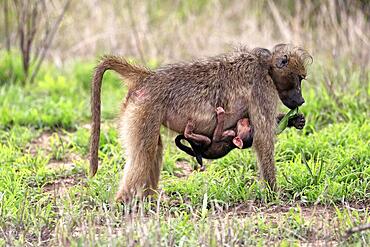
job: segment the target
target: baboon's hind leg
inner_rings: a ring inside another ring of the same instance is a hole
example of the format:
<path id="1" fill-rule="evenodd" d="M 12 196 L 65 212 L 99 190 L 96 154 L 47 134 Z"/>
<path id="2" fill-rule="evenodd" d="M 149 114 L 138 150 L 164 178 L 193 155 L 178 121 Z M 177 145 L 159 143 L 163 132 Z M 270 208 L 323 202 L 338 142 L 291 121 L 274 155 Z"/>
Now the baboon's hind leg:
<path id="1" fill-rule="evenodd" d="M 163 146 L 161 138 L 161 136 L 159 136 L 158 139 L 158 144 L 157 149 L 155 155 L 156 155 L 154 161 L 153 159 L 153 164 L 150 175 L 151 187 L 154 191 L 155 190 L 158 188 L 159 179 L 162 166 L 163 150 Z M 149 193 L 151 192 L 149 191 L 148 191 Z"/>
<path id="2" fill-rule="evenodd" d="M 121 201 L 127 201 L 136 196 L 143 197 L 153 193 L 157 189 L 161 167 L 162 159 L 162 143 L 160 137 L 160 119 L 156 111 L 150 106 L 145 106 L 141 105 L 137 106 L 131 103 L 126 106 L 125 113 L 121 118 L 121 130 L 120 132 L 126 151 L 127 160 L 125 166 L 119 189 L 116 195 L 116 200 Z"/>

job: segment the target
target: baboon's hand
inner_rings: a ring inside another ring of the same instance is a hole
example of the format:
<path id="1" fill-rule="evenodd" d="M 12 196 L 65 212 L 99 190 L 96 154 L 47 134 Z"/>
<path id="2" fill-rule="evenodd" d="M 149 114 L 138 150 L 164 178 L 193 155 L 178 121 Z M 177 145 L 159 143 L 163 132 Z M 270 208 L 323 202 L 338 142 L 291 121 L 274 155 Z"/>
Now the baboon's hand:
<path id="1" fill-rule="evenodd" d="M 217 107 L 216 110 L 217 115 L 219 116 L 225 114 L 225 110 L 221 107 Z"/>
<path id="2" fill-rule="evenodd" d="M 305 125 L 305 119 L 304 115 L 299 113 L 298 115 L 293 118 L 289 119 L 288 123 L 288 127 L 295 127 L 297 129 L 303 129 L 303 128 Z"/>

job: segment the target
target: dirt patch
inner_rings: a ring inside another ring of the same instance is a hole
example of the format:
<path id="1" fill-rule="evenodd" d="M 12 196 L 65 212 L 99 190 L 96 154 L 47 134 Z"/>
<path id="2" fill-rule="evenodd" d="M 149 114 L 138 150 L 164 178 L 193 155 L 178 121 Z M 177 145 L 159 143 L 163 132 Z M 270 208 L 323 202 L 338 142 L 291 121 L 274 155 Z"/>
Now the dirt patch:
<path id="1" fill-rule="evenodd" d="M 194 170 L 191 164 L 188 162 L 184 160 L 178 160 L 177 162 L 176 160 L 175 167 L 181 172 L 177 172 L 177 170 L 174 174 L 175 176 L 181 178 L 185 178 L 189 176 Z"/>
<path id="2" fill-rule="evenodd" d="M 53 154 L 52 146 L 53 138 L 57 138 L 57 143 L 59 139 L 61 143 L 65 143 L 62 145 L 66 145 L 65 149 L 68 147 L 69 137 L 64 133 L 59 132 L 55 132 L 45 131 L 40 136 L 33 140 L 31 142 L 28 146 L 29 153 L 33 155 L 38 155 L 41 149 L 44 155 L 53 157 L 52 152 Z M 47 168 L 55 170 L 71 170 L 75 167 L 74 160 L 81 160 L 80 156 L 74 153 L 72 153 L 67 149 L 63 155 L 61 160 L 51 159 L 47 165 Z M 61 145 L 60 143 L 55 145 Z"/>
<path id="3" fill-rule="evenodd" d="M 33 155 L 36 155 L 38 151 L 40 149 L 46 152 L 47 153 L 51 152 L 50 141 L 50 139 L 53 134 L 53 132 L 43 132 L 40 136 L 33 140 L 31 142 L 28 147 L 29 148 L 29 152 Z"/>
<path id="4" fill-rule="evenodd" d="M 367 204 L 349 203 L 339 204 L 335 207 L 331 205 L 302 205 L 298 204 L 284 205 L 268 205 L 251 201 L 233 206 L 231 206 L 225 209 L 225 208 L 216 209 L 217 214 L 225 215 L 242 216 L 249 216 L 257 213 L 267 215 L 267 216 L 282 215 L 292 213 L 300 213 L 304 217 L 310 218 L 308 217 L 318 216 L 328 218 L 336 214 L 336 208 L 341 210 L 346 209 L 353 211 L 364 212 L 370 208 Z"/>
<path id="5" fill-rule="evenodd" d="M 76 167 L 76 166 L 73 162 L 63 161 L 50 161 L 46 166 L 46 168 L 54 170 L 65 170 L 69 171 Z"/>
<path id="6" fill-rule="evenodd" d="M 86 177 L 80 174 L 78 175 L 76 174 L 75 176 L 58 178 L 58 179 L 44 185 L 43 188 L 43 192 L 45 193 L 54 194 L 56 198 L 57 197 L 61 197 L 65 196 L 68 191 L 68 189 L 74 186 L 83 184 Z"/>

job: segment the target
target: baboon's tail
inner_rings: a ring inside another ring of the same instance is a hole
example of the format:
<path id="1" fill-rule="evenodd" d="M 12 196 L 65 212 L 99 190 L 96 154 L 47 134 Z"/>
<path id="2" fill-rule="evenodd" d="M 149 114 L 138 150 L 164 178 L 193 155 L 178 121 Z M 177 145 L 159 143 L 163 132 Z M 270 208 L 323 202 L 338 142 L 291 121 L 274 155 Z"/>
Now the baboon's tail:
<path id="1" fill-rule="evenodd" d="M 99 64 L 96 68 L 93 80 L 93 86 L 101 86 L 101 83 L 103 75 L 106 70 L 112 70 L 116 72 L 122 76 L 125 80 L 126 85 L 130 88 L 135 85 L 139 81 L 154 73 L 153 71 L 141 66 L 129 64 L 126 59 L 120 57 L 114 56 L 104 56 L 101 60 Z"/>
<path id="2" fill-rule="evenodd" d="M 113 56 L 106 56 L 101 60 L 100 64 L 96 67 L 92 82 L 91 99 L 92 127 L 91 125 L 90 153 L 90 175 L 93 176 L 96 174 L 98 167 L 98 152 L 99 144 L 100 128 L 101 106 L 101 88 L 103 76 L 106 70 L 113 70 L 121 75 L 125 79 L 125 82 L 130 89 L 136 84 L 144 79 L 154 72 L 146 68 L 129 64 L 125 59 Z"/>

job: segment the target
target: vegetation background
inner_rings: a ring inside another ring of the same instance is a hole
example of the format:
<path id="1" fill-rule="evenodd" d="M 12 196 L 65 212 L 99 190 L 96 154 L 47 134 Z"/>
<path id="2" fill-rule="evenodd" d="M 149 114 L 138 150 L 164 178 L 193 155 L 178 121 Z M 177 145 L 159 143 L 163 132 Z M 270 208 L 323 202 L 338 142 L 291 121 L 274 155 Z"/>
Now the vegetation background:
<path id="1" fill-rule="evenodd" d="M 310 245 L 370 245 L 370 233 L 364 229 L 370 225 L 370 4 L 367 0 L 358 1 L 332 0 L 317 1 L 269 0 L 254 1 L 250 0 L 154 0 L 126 1 L 66 0 L 43 1 L 1 0 L 0 25 L 0 245 L 38 246 L 43 245 L 179 246 Z M 104 54 L 122 55 L 134 62 L 155 68 L 163 64 L 217 54 L 228 51 L 239 45 L 269 47 L 282 42 L 301 45 L 311 53 L 314 59 L 302 88 L 307 103 L 300 109 L 308 121 L 303 131 L 289 130 L 279 135 L 276 145 L 276 160 L 280 190 L 278 196 L 272 198 L 259 183 L 255 157 L 251 150 L 236 150 L 225 158 L 208 162 L 206 172 L 193 171 L 195 160 L 176 149 L 173 144 L 174 134 L 163 128 L 166 144 L 160 196 L 154 201 L 138 202 L 129 206 L 114 203 L 113 198 L 125 160 L 117 138 L 115 118 L 126 92 L 124 84 L 112 73 L 105 74 L 103 90 L 103 127 L 99 156 L 102 162 L 97 176 L 88 179 L 89 104 L 91 75 L 99 57 Z"/>

